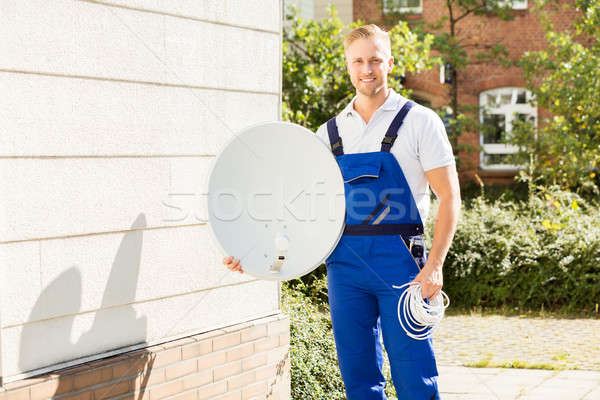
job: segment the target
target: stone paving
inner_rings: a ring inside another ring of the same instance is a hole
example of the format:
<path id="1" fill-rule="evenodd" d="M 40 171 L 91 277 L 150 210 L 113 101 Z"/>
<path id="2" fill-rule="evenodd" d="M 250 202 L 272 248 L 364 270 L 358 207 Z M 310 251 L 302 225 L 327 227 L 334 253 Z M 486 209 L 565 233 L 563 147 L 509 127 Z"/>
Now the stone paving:
<path id="1" fill-rule="evenodd" d="M 516 367 L 523 366 L 530 368 L 555 369 L 576 369 L 600 371 L 600 319 L 535 318 L 514 316 L 482 316 L 476 314 L 472 315 L 445 316 L 434 336 L 433 342 L 438 365 L 453 365 L 490 367 L 507 365 Z"/>
<path id="2" fill-rule="evenodd" d="M 438 364 L 440 393 L 442 400 L 600 400 L 600 319 L 538 318 L 471 314 L 473 315 L 445 316 L 433 339 Z M 501 365 L 524 368 L 492 368 Z"/>
<path id="3" fill-rule="evenodd" d="M 559 371 L 551 370 L 543 370 L 496 368 L 473 368 L 438 365 L 440 396 L 442 400 L 600 400 L 600 372 L 594 371 L 566 370 Z"/>

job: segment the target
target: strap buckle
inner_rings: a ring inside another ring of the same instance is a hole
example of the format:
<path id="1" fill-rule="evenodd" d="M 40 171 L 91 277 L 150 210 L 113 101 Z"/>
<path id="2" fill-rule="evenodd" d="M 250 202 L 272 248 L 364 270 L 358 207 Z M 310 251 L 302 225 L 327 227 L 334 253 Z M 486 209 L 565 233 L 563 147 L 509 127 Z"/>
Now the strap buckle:
<path id="1" fill-rule="evenodd" d="M 382 141 L 383 144 L 391 144 L 393 143 L 395 138 L 390 136 L 385 136 Z"/>
<path id="2" fill-rule="evenodd" d="M 342 147 L 342 139 L 340 138 L 339 137 L 338 141 L 335 142 L 332 146 L 332 151 L 335 151 L 337 148 Z"/>

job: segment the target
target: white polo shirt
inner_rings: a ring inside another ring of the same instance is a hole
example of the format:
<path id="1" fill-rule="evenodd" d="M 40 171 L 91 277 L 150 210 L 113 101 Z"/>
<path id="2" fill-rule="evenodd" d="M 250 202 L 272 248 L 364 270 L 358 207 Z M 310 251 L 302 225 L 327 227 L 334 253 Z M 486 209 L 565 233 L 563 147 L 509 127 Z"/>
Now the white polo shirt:
<path id="1" fill-rule="evenodd" d="M 430 201 L 429 185 L 425 175 L 425 171 L 454 164 L 455 160 L 449 140 L 443 123 L 439 116 L 432 110 L 423 106 L 416 104 L 407 114 L 401 127 L 398 132 L 398 136 L 391 149 L 391 153 L 395 156 L 405 176 L 419 210 L 422 221 L 425 222 L 429 213 Z M 390 92 L 385 102 L 373 115 L 367 125 L 363 119 L 353 108 L 355 97 L 336 118 L 338 131 L 343 143 L 343 149 L 345 154 L 380 151 L 383 138 L 393 119 L 408 100 L 390 88 Z M 331 149 L 325 122 L 317 131 L 317 136 Z"/>

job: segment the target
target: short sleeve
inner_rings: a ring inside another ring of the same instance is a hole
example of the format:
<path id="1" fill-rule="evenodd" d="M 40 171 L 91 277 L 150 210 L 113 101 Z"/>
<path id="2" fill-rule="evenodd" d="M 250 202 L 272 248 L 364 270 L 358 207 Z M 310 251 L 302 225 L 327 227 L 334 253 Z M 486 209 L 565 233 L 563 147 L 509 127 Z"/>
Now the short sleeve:
<path id="1" fill-rule="evenodd" d="M 426 171 L 455 164 L 455 158 L 442 120 L 433 110 L 423 107 L 424 110 L 423 115 L 424 119 L 422 128 L 418 128 L 417 137 L 418 146 L 417 150 L 420 162 L 424 171 Z"/>
<path id="2" fill-rule="evenodd" d="M 316 133 L 316 135 L 327 147 L 327 148 L 331 150 L 331 147 L 329 141 L 326 124 L 322 124 L 318 129 Z"/>

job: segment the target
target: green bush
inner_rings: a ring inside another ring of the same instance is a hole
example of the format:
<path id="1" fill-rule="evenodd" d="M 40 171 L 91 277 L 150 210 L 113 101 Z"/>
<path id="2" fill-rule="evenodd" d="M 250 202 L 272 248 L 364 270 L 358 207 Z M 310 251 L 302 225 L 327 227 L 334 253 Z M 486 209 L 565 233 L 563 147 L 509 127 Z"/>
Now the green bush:
<path id="1" fill-rule="evenodd" d="M 309 274 L 305 275 L 300 278 L 288 281 L 286 284 L 289 289 L 302 294 L 316 305 L 328 305 L 327 278 L 327 272 L 325 264 L 323 264 Z"/>
<path id="2" fill-rule="evenodd" d="M 526 202 L 493 202 L 478 198 L 472 201 L 463 211 L 454 240 L 444 265 L 444 290 L 451 298 L 454 305 L 460 307 L 482 306 L 495 308 L 509 306 L 530 309 L 544 308 L 548 310 L 574 312 L 590 312 L 600 300 L 600 213 L 598 208 L 588 203 L 574 193 L 552 189 L 541 189 Z"/>
<path id="3" fill-rule="evenodd" d="M 492 200 L 501 198 L 504 201 L 509 201 L 513 202 L 527 200 L 528 192 L 527 184 L 523 182 L 513 182 L 509 184 L 503 184 L 499 183 L 486 185 L 483 195 L 487 200 Z M 468 180 L 460 184 L 461 197 L 463 201 L 468 202 L 482 196 L 481 184 L 475 181 Z"/>
<path id="4" fill-rule="evenodd" d="M 321 400 L 345 399 L 344 388 L 337 363 L 337 358 L 329 314 L 326 305 L 320 308 L 306 297 L 302 292 L 291 289 L 285 283 L 282 287 L 282 301 L 283 311 L 290 315 L 291 321 L 290 331 L 291 335 L 290 349 L 292 398 L 300 400 L 308 399 Z"/>

